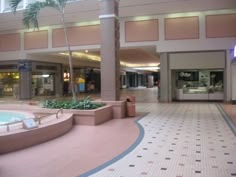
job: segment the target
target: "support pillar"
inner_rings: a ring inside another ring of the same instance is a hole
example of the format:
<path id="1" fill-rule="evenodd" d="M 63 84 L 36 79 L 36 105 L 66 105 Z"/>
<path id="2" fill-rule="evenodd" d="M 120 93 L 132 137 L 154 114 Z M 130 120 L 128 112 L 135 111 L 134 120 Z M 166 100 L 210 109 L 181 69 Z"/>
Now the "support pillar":
<path id="1" fill-rule="evenodd" d="M 32 98 L 32 65 L 31 61 L 23 60 L 18 62 L 18 68 L 20 77 L 19 82 L 19 99 L 22 100 L 28 100 Z"/>
<path id="2" fill-rule="evenodd" d="M 20 72 L 20 86 L 19 91 L 20 91 L 19 95 L 19 99 L 22 100 L 28 100 L 32 98 L 32 75 L 31 71 L 24 71 Z"/>
<path id="3" fill-rule="evenodd" d="M 57 66 L 58 71 L 57 69 L 57 72 L 55 74 L 55 93 L 56 97 L 60 97 L 63 96 L 63 81 L 64 83 L 63 78 L 64 80 L 62 73 L 63 73 L 62 69 L 62 65 L 59 66 L 61 67 Z"/>
<path id="4" fill-rule="evenodd" d="M 120 46 L 119 41 L 119 31 L 118 8 L 118 0 L 100 0 L 100 14 L 99 18 L 100 18 L 101 41 L 101 99 L 104 101 L 118 101 L 120 97 L 120 64 L 119 57 L 118 55 Z"/>
<path id="5" fill-rule="evenodd" d="M 168 54 L 166 53 L 161 53 L 160 56 L 160 101 L 163 102 L 168 102 L 169 100 L 169 69 Z"/>
<path id="6" fill-rule="evenodd" d="M 226 50 L 226 62 L 225 62 L 226 64 L 224 72 L 224 101 L 226 102 L 230 102 L 231 100 L 232 94 L 231 96 L 231 91 L 232 91 L 234 90 L 230 90 L 234 88 L 232 88 L 233 79 L 231 83 L 231 80 L 233 75 L 231 73 L 231 67 L 232 57 L 230 51 L 231 50 Z M 233 71 L 232 72 L 233 74 Z"/>

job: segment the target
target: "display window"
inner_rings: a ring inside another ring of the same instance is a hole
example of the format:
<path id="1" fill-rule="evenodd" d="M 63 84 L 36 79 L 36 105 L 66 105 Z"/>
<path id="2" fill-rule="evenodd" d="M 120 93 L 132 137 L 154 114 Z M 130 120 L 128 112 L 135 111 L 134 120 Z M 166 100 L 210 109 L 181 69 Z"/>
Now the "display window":
<path id="1" fill-rule="evenodd" d="M 32 96 L 51 96 L 55 95 L 55 75 L 53 74 L 33 74 L 32 77 Z"/>
<path id="2" fill-rule="evenodd" d="M 197 92 L 198 89 L 200 93 L 201 92 L 204 90 L 204 92 L 223 92 L 224 85 L 223 82 L 223 71 L 221 70 L 199 70 L 195 71 L 189 70 L 185 70 L 181 71 L 178 71 L 177 74 L 176 87 L 184 89 L 185 92 L 187 92 L 191 90 L 195 90 Z"/>
<path id="3" fill-rule="evenodd" d="M 19 96 L 19 73 L 17 72 L 3 72 L 1 73 L 0 74 L 0 97 L 7 96 L 12 96 L 16 98 Z"/>
<path id="4" fill-rule="evenodd" d="M 182 70 L 176 72 L 176 99 L 179 100 L 223 100 L 224 98 L 224 74 L 223 70 Z"/>

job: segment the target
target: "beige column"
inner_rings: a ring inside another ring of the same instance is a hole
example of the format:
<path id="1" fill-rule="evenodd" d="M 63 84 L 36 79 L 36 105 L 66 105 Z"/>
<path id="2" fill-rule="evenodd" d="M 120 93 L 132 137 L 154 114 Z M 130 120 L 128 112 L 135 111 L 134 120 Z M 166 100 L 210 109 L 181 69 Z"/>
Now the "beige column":
<path id="1" fill-rule="evenodd" d="M 119 54 L 118 56 L 120 46 L 119 41 L 119 31 L 118 8 L 118 1 L 116 0 L 100 0 L 100 14 L 99 18 L 100 18 L 101 41 L 101 99 L 104 101 L 118 101 L 120 96 L 120 67 Z"/>
<path id="2" fill-rule="evenodd" d="M 63 73 L 62 69 L 62 65 L 57 65 L 57 72 L 55 74 L 55 91 L 56 97 L 60 97 L 63 96 L 63 77 L 62 73 Z"/>
<path id="3" fill-rule="evenodd" d="M 32 71 L 31 73 L 32 67 L 32 63 L 29 61 L 20 61 L 18 64 L 19 74 L 20 72 L 20 78 L 19 83 L 20 81 L 19 94 L 19 99 L 22 100 L 28 100 L 32 98 Z"/>
<path id="4" fill-rule="evenodd" d="M 231 67 L 231 62 L 232 62 L 233 54 L 229 51 L 231 50 L 226 50 L 226 56 L 225 60 L 226 60 L 225 64 L 224 77 L 224 101 L 226 102 L 230 102 L 232 100 L 232 96 L 233 90 L 234 90 L 232 86 L 233 86 L 233 73 L 232 75 L 233 71 L 231 72 L 231 68 L 233 69 L 233 67 Z"/>
<path id="5" fill-rule="evenodd" d="M 161 53 L 160 56 L 160 101 L 163 102 L 169 102 L 169 82 L 170 84 L 169 77 L 170 79 L 169 74 L 169 69 L 168 54 L 166 53 Z"/>

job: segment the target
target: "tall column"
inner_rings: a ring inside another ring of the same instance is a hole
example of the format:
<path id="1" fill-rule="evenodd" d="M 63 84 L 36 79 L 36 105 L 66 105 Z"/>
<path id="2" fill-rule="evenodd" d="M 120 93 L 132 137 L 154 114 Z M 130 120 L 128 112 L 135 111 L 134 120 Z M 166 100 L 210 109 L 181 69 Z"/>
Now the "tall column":
<path id="1" fill-rule="evenodd" d="M 18 63 L 18 67 L 20 75 L 20 80 L 19 95 L 19 99 L 23 100 L 27 100 L 32 98 L 32 67 L 32 63 L 28 61 L 21 61 Z"/>
<path id="2" fill-rule="evenodd" d="M 169 100 L 169 69 L 168 54 L 166 53 L 161 53 L 160 56 L 160 101 L 163 102 L 168 102 Z"/>
<path id="3" fill-rule="evenodd" d="M 99 18 L 100 18 L 101 41 L 101 99 L 105 101 L 118 101 L 120 96 L 120 64 L 119 57 L 118 55 L 120 46 L 119 41 L 119 31 L 118 8 L 118 0 L 100 0 L 100 14 Z"/>
<path id="4" fill-rule="evenodd" d="M 60 97 L 63 96 L 63 77 L 62 73 L 63 73 L 62 69 L 62 65 L 58 65 L 60 66 L 57 66 L 57 71 L 55 75 L 55 91 L 56 97 Z"/>
<path id="5" fill-rule="evenodd" d="M 231 74 L 231 70 L 232 54 L 231 55 L 230 50 L 226 50 L 226 60 L 225 64 L 226 63 L 224 75 L 225 79 L 224 77 L 224 89 L 225 87 L 224 94 L 225 96 L 224 101 L 226 102 L 230 102 L 232 97 L 231 93 L 233 92 L 233 89 L 231 80 L 233 75 Z M 233 71 L 232 72 L 233 74 Z"/>

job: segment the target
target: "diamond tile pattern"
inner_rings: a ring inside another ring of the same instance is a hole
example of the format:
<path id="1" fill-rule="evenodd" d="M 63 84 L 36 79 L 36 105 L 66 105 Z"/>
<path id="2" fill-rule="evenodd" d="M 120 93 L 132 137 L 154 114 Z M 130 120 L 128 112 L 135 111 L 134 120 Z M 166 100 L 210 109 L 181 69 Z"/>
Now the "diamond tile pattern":
<path id="1" fill-rule="evenodd" d="M 143 176 L 152 177 L 227 177 L 236 176 L 236 138 L 231 130 L 228 126 L 215 104 L 201 103 L 188 103 L 166 104 L 144 104 L 140 103 L 136 104 L 138 112 L 151 112 L 138 122 L 140 123 L 144 129 L 144 137 L 139 145 L 124 157 L 123 158 L 94 174 L 90 175 L 92 177 L 139 177 Z"/>

